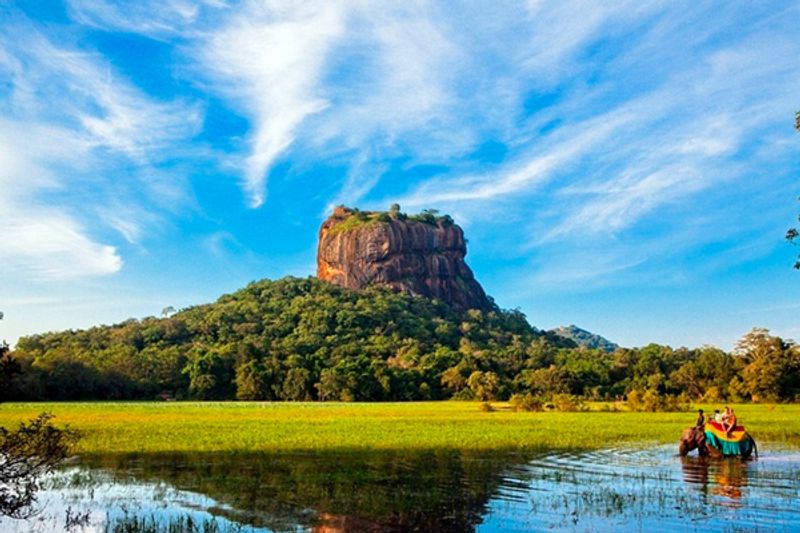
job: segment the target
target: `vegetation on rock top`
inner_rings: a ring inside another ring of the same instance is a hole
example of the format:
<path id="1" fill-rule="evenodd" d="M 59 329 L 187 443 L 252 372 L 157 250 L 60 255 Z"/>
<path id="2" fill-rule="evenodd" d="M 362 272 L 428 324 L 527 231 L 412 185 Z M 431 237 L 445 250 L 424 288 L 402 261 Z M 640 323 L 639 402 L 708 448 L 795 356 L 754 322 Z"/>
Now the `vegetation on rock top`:
<path id="1" fill-rule="evenodd" d="M 347 214 L 346 218 L 332 226 L 328 231 L 333 235 L 381 223 L 387 223 L 394 220 L 412 223 L 423 223 L 435 226 L 440 224 L 445 226 L 454 225 L 454 220 L 448 215 L 439 215 L 436 209 L 427 209 L 415 215 L 408 215 L 400 210 L 400 205 L 394 204 L 386 211 L 366 211 L 342 206 L 338 207 Z"/>

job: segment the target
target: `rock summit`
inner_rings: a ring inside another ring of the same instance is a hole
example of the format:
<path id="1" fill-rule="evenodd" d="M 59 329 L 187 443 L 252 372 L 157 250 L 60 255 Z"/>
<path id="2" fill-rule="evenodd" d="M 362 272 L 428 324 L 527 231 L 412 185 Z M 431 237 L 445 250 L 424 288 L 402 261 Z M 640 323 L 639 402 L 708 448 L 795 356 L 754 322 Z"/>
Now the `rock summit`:
<path id="1" fill-rule="evenodd" d="M 488 298 L 465 261 L 466 245 L 462 229 L 448 216 L 437 216 L 435 211 L 425 211 L 418 215 L 408 216 L 400 212 L 396 205 L 387 212 L 362 211 L 341 206 L 335 208 L 332 215 L 325 220 L 320 228 L 317 259 L 317 278 L 348 288 L 359 290 L 371 285 L 386 286 L 398 291 L 440 300 L 460 309 L 473 309 L 489 310 L 494 308 L 493 302 Z"/>

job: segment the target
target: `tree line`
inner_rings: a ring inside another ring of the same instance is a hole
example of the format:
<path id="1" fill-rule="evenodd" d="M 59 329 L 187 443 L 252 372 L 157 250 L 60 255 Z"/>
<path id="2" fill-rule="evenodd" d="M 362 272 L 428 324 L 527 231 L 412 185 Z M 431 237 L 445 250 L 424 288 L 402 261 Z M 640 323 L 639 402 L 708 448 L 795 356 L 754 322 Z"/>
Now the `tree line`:
<path id="1" fill-rule="evenodd" d="M 383 401 L 443 399 L 507 399 L 516 394 L 545 400 L 560 395 L 601 400 L 626 398 L 647 405 L 669 396 L 708 401 L 794 401 L 800 397 L 800 347 L 758 328 L 747 334 L 731 353 L 709 346 L 692 349 L 651 344 L 640 348 L 619 348 L 612 352 L 578 347 L 573 341 L 533 328 L 519 310 L 458 311 L 439 301 L 392 292 L 378 287 L 356 292 L 312 278 L 286 278 L 275 281 L 261 280 L 210 304 L 192 307 L 162 318 L 132 319 L 116 325 L 34 335 L 20 339 L 13 352 L 4 347 L 0 358 L 1 400 L 114 400 L 137 399 Z"/>

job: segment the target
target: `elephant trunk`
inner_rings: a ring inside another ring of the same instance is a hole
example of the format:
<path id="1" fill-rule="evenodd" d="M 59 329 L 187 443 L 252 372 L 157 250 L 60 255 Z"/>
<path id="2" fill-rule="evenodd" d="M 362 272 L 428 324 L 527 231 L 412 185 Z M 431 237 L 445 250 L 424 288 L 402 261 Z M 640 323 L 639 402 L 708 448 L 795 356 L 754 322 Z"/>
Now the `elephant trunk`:
<path id="1" fill-rule="evenodd" d="M 682 456 L 686 456 L 690 450 L 685 442 L 680 442 L 679 447 L 679 455 Z"/>

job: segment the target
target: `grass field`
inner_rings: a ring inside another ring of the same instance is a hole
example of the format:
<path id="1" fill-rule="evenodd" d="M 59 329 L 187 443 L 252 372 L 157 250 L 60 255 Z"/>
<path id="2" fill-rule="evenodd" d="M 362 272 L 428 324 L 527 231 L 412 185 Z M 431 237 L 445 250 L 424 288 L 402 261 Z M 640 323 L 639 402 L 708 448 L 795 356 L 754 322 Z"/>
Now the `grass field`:
<path id="1" fill-rule="evenodd" d="M 265 403 L 251 402 L 211 403 L 109 403 L 22 403 L 0 404 L 0 426 L 11 427 L 42 412 L 52 412 L 56 426 L 68 425 L 84 433 L 77 447 L 77 453 L 106 453 L 196 451 L 232 452 L 373 449 L 423 449 L 506 450 L 589 449 L 625 445 L 676 442 L 682 430 L 694 422 L 695 412 L 668 413 L 603 412 L 597 403 L 591 412 L 563 412 L 521 413 L 511 412 L 504 403 L 495 403 L 496 412 L 482 412 L 476 402 L 377 403 Z M 741 421 L 764 448 L 775 444 L 800 447 L 800 405 L 736 405 L 735 409 Z M 708 411 L 715 407 L 700 405 Z"/>

